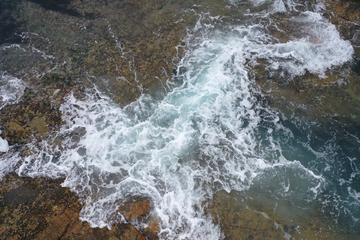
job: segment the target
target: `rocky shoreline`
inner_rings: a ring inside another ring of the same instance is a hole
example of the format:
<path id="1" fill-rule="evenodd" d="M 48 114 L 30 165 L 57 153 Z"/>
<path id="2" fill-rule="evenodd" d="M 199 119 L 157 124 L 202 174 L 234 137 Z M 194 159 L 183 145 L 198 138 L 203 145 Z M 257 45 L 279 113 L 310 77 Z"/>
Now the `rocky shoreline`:
<path id="1" fill-rule="evenodd" d="M 89 239 L 124 239 L 145 240 L 147 236 L 156 239 L 156 237 L 153 233 L 154 229 L 150 228 L 141 233 L 130 223 L 114 225 L 111 230 L 104 228 L 91 228 L 89 223 L 81 222 L 79 218 L 79 213 L 82 206 L 77 196 L 67 188 L 60 187 L 63 179 L 32 178 L 20 177 L 13 173 L 6 176 L 2 181 L 0 185 L 0 222 L 1 226 L 0 231 L 0 239 Z M 138 217 L 145 214 L 149 206 L 144 202 L 140 202 L 139 206 L 131 208 L 133 217 Z M 129 216 L 128 212 L 124 210 L 123 215 Z"/>
<path id="2" fill-rule="evenodd" d="M 3 50 L 0 60 L 2 72 L 12 67 L 8 74 L 24 78 L 27 88 L 19 104 L 9 105 L 0 110 L 0 123 L 3 138 L 7 139 L 11 145 L 17 146 L 11 151 L 20 151 L 22 155 L 28 154 L 24 144 L 35 139 L 39 140 L 51 132 L 56 131 L 62 124 L 59 108 L 65 95 L 72 91 L 81 96 L 84 87 L 94 85 L 111 96 L 114 101 L 123 106 L 133 101 L 144 92 L 151 93 L 153 89 L 163 88 L 166 93 L 166 77 L 172 74 L 176 61 L 181 55 L 181 47 L 176 51 L 175 46 L 181 46 L 181 39 L 186 33 L 185 24 L 181 21 L 175 25 L 173 16 L 184 17 L 177 15 L 179 8 L 187 9 L 194 3 L 190 2 L 173 3 L 154 0 L 145 2 L 137 1 L 117 3 L 109 1 L 110 6 L 102 8 L 100 3 L 88 0 L 86 5 L 80 1 L 41 1 L 33 0 L 12 2 L 4 1 L 0 4 L 17 8 L 14 14 L 4 13 L 1 21 L 9 22 L 4 32 L 11 37 L 0 39 L 0 44 L 8 42 L 18 44 L 32 55 L 39 54 L 35 72 L 32 65 L 26 63 L 27 55 L 18 53 L 16 49 Z M 119 210 L 129 222 L 123 224 L 117 224 L 110 230 L 106 228 L 91 228 L 89 223 L 79 221 L 82 204 L 76 195 L 60 185 L 64 179 L 33 178 L 21 177 L 9 172 L 0 183 L 0 239 L 158 239 L 157 235 L 158 227 L 156 219 L 151 219 L 147 214 L 151 208 L 151 203 L 145 199 L 134 199 L 121 206 Z M 274 225 L 265 219 L 263 215 L 248 211 L 243 207 L 235 206 L 225 200 L 228 196 L 224 193 L 218 193 L 208 211 L 215 216 L 219 217 L 226 239 L 232 239 L 241 235 L 243 239 L 281 238 L 287 233 L 296 235 L 296 228 L 285 223 L 274 229 Z M 351 42 L 355 50 L 355 61 L 360 59 L 360 2 L 333 0 L 322 0 L 327 8 L 326 17 L 336 25 L 343 37 Z M 344 100 L 360 107 L 358 93 L 360 89 L 357 79 L 346 87 L 325 88 L 315 77 L 300 82 L 294 87 L 295 91 L 311 89 L 301 101 L 307 101 L 320 90 L 329 93 L 329 99 L 333 99 L 336 110 L 341 109 L 341 104 L 336 103 L 336 96 L 332 94 L 334 88 L 348 94 L 349 98 Z M 309 227 L 302 231 L 310 237 L 316 232 L 318 239 L 337 237 L 351 239 L 357 236 L 334 236 L 330 233 Z M 45 36 L 51 35 L 56 36 L 51 41 L 35 35 L 20 35 L 16 38 L 9 32 L 12 27 L 18 32 L 41 33 Z M 147 223 L 147 228 L 138 230 L 135 226 L 137 219 Z M 189 14 L 185 20 L 188 24 L 195 21 L 195 17 Z M 13 55 L 14 62 L 4 62 L 5 56 Z M 69 38 L 63 44 L 61 34 L 66 33 Z M 43 75 L 35 75 L 40 72 L 49 72 Z M 56 61 L 51 61 L 52 55 L 56 56 Z M 94 82 L 94 76 L 102 81 Z M 44 23 L 51 26 L 45 30 Z M 360 123 L 358 114 L 355 123 Z M 80 39 L 70 38 L 81 35 Z M 234 218 L 239 219 L 233 226 Z M 124 79 L 116 79 L 119 74 Z M 117 26 L 116 22 L 125 22 Z M 333 109 L 325 109 L 331 113 Z M 111 82 L 105 79 L 115 79 Z M 226 209 L 219 212 L 219 208 Z M 353 68 L 357 68 L 356 62 Z M 86 30 L 86 34 L 81 33 Z"/>

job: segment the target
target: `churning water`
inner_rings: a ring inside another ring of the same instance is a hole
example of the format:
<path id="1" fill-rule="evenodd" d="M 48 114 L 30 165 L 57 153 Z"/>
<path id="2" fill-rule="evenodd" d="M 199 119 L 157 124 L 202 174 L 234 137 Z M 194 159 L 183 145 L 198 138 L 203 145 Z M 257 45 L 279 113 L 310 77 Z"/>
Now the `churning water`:
<path id="1" fill-rule="evenodd" d="M 235 20 L 230 16 L 214 16 L 194 9 L 199 19 L 195 27 L 189 31 L 185 41 L 185 54 L 178 67 L 176 76 L 168 80 L 167 94 L 160 99 L 144 94 L 136 101 L 122 109 L 95 88 L 87 91 L 85 97 L 78 99 L 70 93 L 61 108 L 65 124 L 61 130 L 43 142 L 29 146 L 37 153 L 22 160 L 21 165 L 17 170 L 21 175 L 59 177 L 65 175 L 66 179 L 63 185 L 76 192 L 86 203 L 81 212 L 81 219 L 90 222 L 92 226 L 104 227 L 125 220 L 117 210 L 122 201 L 134 196 L 144 196 L 152 201 L 151 214 L 160 220 L 160 237 L 166 239 L 220 239 L 223 235 L 220 228 L 203 209 L 217 191 L 254 191 L 274 201 L 289 201 L 301 212 L 316 206 L 327 216 L 337 223 L 357 227 L 360 216 L 359 153 L 360 142 L 359 129 L 355 126 L 344 127 L 329 123 L 314 122 L 296 114 L 289 117 L 268 106 L 256 84 L 253 72 L 258 60 L 265 60 L 267 70 L 287 82 L 308 72 L 325 78 L 327 70 L 352 60 L 353 49 L 349 42 L 342 40 L 335 27 L 315 11 L 297 11 L 299 4 L 289 1 L 232 2 L 239 7 L 240 17 Z M 290 25 L 297 26 L 298 35 L 283 41 L 271 34 L 270 26 L 281 31 L 278 20 L 272 17 L 276 14 L 283 14 Z"/>

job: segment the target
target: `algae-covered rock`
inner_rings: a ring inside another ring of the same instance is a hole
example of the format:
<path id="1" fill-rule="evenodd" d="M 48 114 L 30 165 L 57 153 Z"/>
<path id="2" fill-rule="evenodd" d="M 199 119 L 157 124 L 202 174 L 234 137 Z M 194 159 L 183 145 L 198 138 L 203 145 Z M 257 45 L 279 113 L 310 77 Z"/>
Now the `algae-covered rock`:
<path id="1" fill-rule="evenodd" d="M 98 239 L 139 239 L 145 240 L 147 238 L 131 224 L 117 224 L 110 230 L 106 228 L 91 228 L 89 223 L 79 221 L 79 215 L 82 205 L 74 193 L 70 192 L 67 188 L 59 187 L 63 179 L 54 180 L 43 178 L 23 178 L 13 174 L 8 174 L 0 183 L 0 238 L 3 239 Z"/>
<path id="2" fill-rule="evenodd" d="M 119 210 L 126 219 L 126 220 L 130 221 L 139 217 L 140 216 L 144 215 L 148 210 L 150 206 L 150 202 L 146 199 L 136 198 L 138 199 L 130 200 L 122 204 L 119 208 Z"/>
<path id="3" fill-rule="evenodd" d="M 186 32 L 183 21 L 179 21 L 182 15 L 181 9 L 185 9 L 177 3 L 166 3 L 157 0 L 144 2 L 140 1 L 108 1 L 104 2 L 92 1 L 20 1 L 13 16 L 16 21 L 23 23 L 21 35 L 24 41 L 31 45 L 19 44 L 26 53 L 16 53 L 15 49 L 5 50 L 9 53 L 23 56 L 15 58 L 6 57 L 7 63 L 1 68 L 8 71 L 11 65 L 20 67 L 11 69 L 11 74 L 18 74 L 17 70 L 26 71 L 28 75 L 33 76 L 40 72 L 51 72 L 63 65 L 73 78 L 79 78 L 83 81 L 88 81 L 94 84 L 107 93 L 118 103 L 124 106 L 137 98 L 144 92 L 149 92 L 148 89 L 165 85 L 175 65 L 174 61 L 179 53 L 174 47 L 180 43 Z M 31 52 L 39 55 L 37 60 L 28 65 L 24 60 Z"/>
<path id="4" fill-rule="evenodd" d="M 163 94 L 171 89 L 166 84 L 181 56 L 182 40 L 186 33 L 186 26 L 195 23 L 195 14 L 183 10 L 195 8 L 194 4 L 208 4 L 203 1 L 168 1 L 152 0 L 116 1 L 75 0 L 60 1 L 54 0 L 8 1 L 0 1 L 0 70 L 22 79 L 27 83 L 27 88 L 19 103 L 7 106 L 0 110 L 0 124 L 3 138 L 7 139 L 11 145 L 28 143 L 34 137 L 39 140 L 63 125 L 59 108 L 66 94 L 76 90 L 81 95 L 83 87 L 96 87 L 107 94 L 117 103 L 124 106 L 136 100 L 142 93 Z M 62 179 L 52 180 L 41 178 L 31 179 L 9 174 L 2 180 L 0 188 L 0 239 L 120 239 L 157 239 L 160 228 L 159 220 L 150 216 L 151 202 L 140 198 L 123 204 L 119 210 L 129 222 L 143 221 L 145 228 L 137 230 L 133 224 L 118 224 L 109 229 L 91 228 L 89 224 L 79 220 L 79 213 L 82 206 L 75 194 L 60 186 Z M 268 81 L 265 67 L 266 63 L 259 59 L 259 64 L 252 70 L 271 107 L 286 109 L 285 104 L 292 103 L 298 106 L 307 105 L 303 110 L 312 118 L 344 117 L 360 124 L 359 71 L 355 61 L 347 67 L 348 72 L 336 74 L 330 72 L 325 79 L 308 73 L 285 84 L 278 81 Z M 297 239 L 346 239 L 351 239 L 353 235 L 339 236 L 317 223 L 318 217 L 317 213 L 308 221 L 288 222 L 265 208 L 252 204 L 250 199 L 221 192 L 215 195 L 213 203 L 207 208 L 221 227 L 226 239 L 282 239 L 290 236 Z M 337 26 L 343 37 L 353 44 L 355 51 L 354 58 L 360 58 L 360 35 L 358 6 L 356 2 L 325 0 L 327 5 L 337 16 L 325 12 L 324 16 Z M 272 17 L 277 21 L 284 21 L 279 29 L 270 29 L 279 42 L 286 42 L 300 35 L 299 27 L 287 20 L 282 12 Z M 224 1 L 211 1 L 212 7 L 207 9 L 213 16 L 231 13 L 232 21 L 240 21 L 243 15 L 239 9 L 231 8 Z M 287 110 L 293 111 L 292 105 Z"/>
<path id="5" fill-rule="evenodd" d="M 267 204 L 263 205 L 258 202 L 251 193 L 247 192 L 243 194 L 235 191 L 228 193 L 224 191 L 219 191 L 214 197 L 212 203 L 208 206 L 207 210 L 214 218 L 216 223 L 220 224 L 222 231 L 225 235 L 225 239 L 358 239 L 357 235 L 350 233 L 341 233 L 335 223 L 321 215 L 321 210 L 315 208 L 308 217 L 297 216 L 295 211 L 291 211 L 293 206 L 290 202 L 288 205 L 288 217 L 280 216 L 275 209 L 284 207 L 288 204 L 279 202 L 285 206 Z"/>
<path id="6" fill-rule="evenodd" d="M 360 27 L 359 25 L 360 21 L 360 2 L 355 0 L 322 0 L 321 2 L 324 4 L 327 10 L 324 16 L 330 20 L 337 28 L 343 37 L 347 40 L 351 41 L 355 52 L 354 56 L 359 62 L 360 58 L 360 37 L 359 39 Z M 359 63 L 356 64 L 359 65 Z"/>
<path id="7" fill-rule="evenodd" d="M 26 89 L 20 100 L 14 104 L 9 104 L 0 110 L 0 124 L 3 138 L 8 139 L 13 151 L 21 150 L 23 155 L 32 154 L 21 146 L 32 141 L 41 141 L 53 132 L 57 131 L 63 123 L 59 109 L 65 96 L 71 91 L 80 96 L 84 88 L 96 86 L 99 90 L 106 93 L 116 102 L 122 106 L 132 102 L 143 93 L 167 91 L 166 82 L 171 76 L 177 60 L 180 56 L 182 49 L 176 49 L 186 32 L 181 9 L 186 9 L 194 3 L 181 3 L 157 1 L 76 1 L 44 1 L 38 0 L 20 1 L 1 1 L 0 31 L 1 35 L 0 44 L 0 74 L 6 73 L 26 82 Z M 111 230 L 91 228 L 89 224 L 78 221 L 81 204 L 74 194 L 67 189 L 59 187 L 61 180 L 19 178 L 11 174 L 3 178 L 1 197 L 2 228 L 0 235 L 3 239 L 146 239 L 132 224 L 121 224 L 114 226 Z M 124 214 L 129 221 L 146 215 L 150 204 L 146 201 L 141 203 L 135 202 Z M 158 222 L 152 218 L 145 231 L 155 240 L 159 227 Z"/>
<path id="8" fill-rule="evenodd" d="M 50 85 L 53 87 L 45 88 L 39 86 L 34 92 L 31 88 L 27 88 L 22 98 L 19 103 L 6 106 L 0 110 L 0 124 L 2 127 L 2 136 L 8 140 L 10 144 L 23 143 L 29 142 L 34 137 L 40 137 L 44 136 L 50 132 L 58 129 L 62 124 L 61 113 L 59 110 L 60 104 L 64 95 L 68 93 L 71 89 L 60 88 L 56 85 Z"/>

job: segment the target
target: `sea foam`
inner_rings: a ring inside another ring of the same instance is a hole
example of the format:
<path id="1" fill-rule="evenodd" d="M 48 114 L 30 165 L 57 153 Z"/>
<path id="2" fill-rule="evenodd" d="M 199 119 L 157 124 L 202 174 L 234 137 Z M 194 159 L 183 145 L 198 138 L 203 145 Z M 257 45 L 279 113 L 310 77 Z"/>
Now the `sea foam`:
<path id="1" fill-rule="evenodd" d="M 286 159 L 280 140 L 293 138 L 292 132 L 281 123 L 278 114 L 258 101 L 255 95 L 262 95 L 248 72 L 257 59 L 266 59 L 270 70 L 288 73 L 292 76 L 302 75 L 306 71 L 323 76 L 332 67 L 350 60 L 353 51 L 349 42 L 342 40 L 333 25 L 316 13 L 306 12 L 297 16 L 293 21 L 302 22 L 306 32 L 318 40 L 314 41 L 308 38 L 293 39 L 285 43 L 280 43 L 268 33 L 266 27 L 260 24 L 228 25 L 224 22 L 217 22 L 206 14 L 200 14 L 207 24 L 199 20 L 196 28 L 190 31 L 185 41 L 186 51 L 178 67 L 183 69 L 173 80 L 179 85 L 160 100 L 156 100 L 145 94 L 136 101 L 122 109 L 96 89 L 89 89 L 82 99 L 77 99 L 72 93 L 67 96 L 61 110 L 65 124 L 61 130 L 38 145 L 29 146 L 36 154 L 26 157 L 18 171 L 19 175 L 57 177 L 66 176 L 63 186 L 68 187 L 79 195 L 85 205 L 80 214 L 81 219 L 90 223 L 92 227 L 111 227 L 112 223 L 124 221 L 123 217 L 117 210 L 120 204 L 127 199 L 134 196 L 147 197 L 151 202 L 151 214 L 160 220 L 160 239 L 218 239 L 223 236 L 220 229 L 205 212 L 206 204 L 218 190 L 241 191 L 251 188 L 254 184 L 276 179 L 278 186 L 278 196 L 285 197 L 295 192 L 296 188 L 302 188 L 296 197 L 300 201 L 305 196 L 307 201 L 316 198 L 324 188 L 327 180 L 320 175 L 308 169 L 295 159 Z M 297 182 L 288 176 L 302 180 Z M 276 173 L 282 174 L 278 180 Z M 225 24 L 220 27 L 214 24 Z M 139 227 L 145 226 L 137 222 Z"/>

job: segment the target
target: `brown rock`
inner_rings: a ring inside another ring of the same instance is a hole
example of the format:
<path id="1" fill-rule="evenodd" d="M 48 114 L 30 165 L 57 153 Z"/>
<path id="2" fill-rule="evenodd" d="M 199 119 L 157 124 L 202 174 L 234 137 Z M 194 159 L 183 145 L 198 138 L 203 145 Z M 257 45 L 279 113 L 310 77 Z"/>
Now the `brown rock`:
<path id="1" fill-rule="evenodd" d="M 139 232 L 133 225 L 130 225 L 130 228 L 123 233 L 121 237 L 123 237 L 123 239 L 136 240 L 146 240 L 146 237 Z"/>
<path id="2" fill-rule="evenodd" d="M 7 128 L 10 133 L 10 134 L 14 135 L 18 135 L 16 136 L 21 137 L 25 136 L 26 132 L 27 132 L 23 127 L 18 124 L 14 122 L 10 122 L 4 125 L 6 126 L 3 127 Z"/>
<path id="3" fill-rule="evenodd" d="M 111 230 L 104 228 L 91 228 L 89 223 L 79 221 L 79 215 L 82 205 L 76 195 L 67 189 L 60 186 L 62 179 L 55 180 L 43 178 L 32 179 L 20 177 L 12 173 L 6 176 L 0 183 L 0 239 L 16 239 L 20 240 L 35 239 L 47 239 L 51 240 L 60 239 L 120 239 L 145 240 L 147 238 L 131 224 L 117 224 L 113 226 Z"/>
<path id="4" fill-rule="evenodd" d="M 349 232 L 343 234 L 339 234 L 340 227 L 335 225 L 333 221 L 321 215 L 321 210 L 312 212 L 310 216 L 305 218 L 301 215 L 297 216 L 294 211 L 289 210 L 290 214 L 286 217 L 282 216 L 276 214 L 273 208 L 268 206 L 268 202 L 264 205 L 258 203 L 255 199 L 256 194 L 248 193 L 242 194 L 235 191 L 229 193 L 222 191 L 215 195 L 212 203 L 208 206 L 207 211 L 211 213 L 215 220 L 215 223 L 220 225 L 226 239 L 283 239 L 287 238 L 292 239 L 356 239 L 359 237 Z M 293 204 L 288 204 L 290 209 Z M 253 197 L 248 197 L 249 194 Z"/>
<path id="5" fill-rule="evenodd" d="M 45 121 L 43 117 L 35 117 L 29 124 L 30 129 L 32 129 L 32 131 L 36 132 L 36 134 L 40 136 L 44 136 L 49 130 L 48 126 L 47 128 L 47 123 Z"/>
<path id="6" fill-rule="evenodd" d="M 143 231 L 146 236 L 154 240 L 159 239 L 158 236 L 159 230 L 160 232 L 160 227 L 159 220 L 155 218 L 150 218 L 147 223 L 148 225 Z"/>
<path id="7" fill-rule="evenodd" d="M 355 0 L 322 0 L 326 7 L 332 10 L 332 12 L 336 14 L 342 18 L 348 21 L 359 23 L 360 21 L 360 2 Z"/>
<path id="8" fill-rule="evenodd" d="M 150 206 L 150 202 L 146 199 L 136 198 L 136 199 L 129 201 L 126 202 L 119 207 L 119 210 L 128 221 L 130 221 L 143 215 L 147 212 Z"/>

